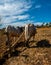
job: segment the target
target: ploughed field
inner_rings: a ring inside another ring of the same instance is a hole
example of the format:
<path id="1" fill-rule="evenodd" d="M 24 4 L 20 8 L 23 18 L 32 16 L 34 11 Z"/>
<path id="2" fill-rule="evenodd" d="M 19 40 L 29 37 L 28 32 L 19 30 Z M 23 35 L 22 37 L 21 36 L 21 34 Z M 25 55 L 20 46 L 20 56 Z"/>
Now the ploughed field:
<path id="1" fill-rule="evenodd" d="M 19 43 L 15 48 L 16 50 L 13 54 L 12 52 L 12 56 L 10 58 L 6 59 L 4 63 L 2 64 L 5 65 L 51 65 L 51 27 L 47 28 L 37 28 L 37 33 L 36 33 L 34 41 L 32 41 L 32 38 L 29 43 L 29 47 L 25 46 L 25 45 L 23 42 Z M 7 49 L 6 42 L 6 35 L 1 34 L 3 33 L 3 31 L 1 32 L 0 30 L 0 58 L 1 58 L 3 54 L 6 50 Z M 15 44 L 14 43 L 17 39 L 19 37 L 16 37 L 15 41 L 12 36 L 11 38 L 10 36 L 11 44 Z M 24 35 L 23 35 L 19 42 L 24 40 Z M 0 60 L 0 62 L 1 62 L 1 61 Z"/>

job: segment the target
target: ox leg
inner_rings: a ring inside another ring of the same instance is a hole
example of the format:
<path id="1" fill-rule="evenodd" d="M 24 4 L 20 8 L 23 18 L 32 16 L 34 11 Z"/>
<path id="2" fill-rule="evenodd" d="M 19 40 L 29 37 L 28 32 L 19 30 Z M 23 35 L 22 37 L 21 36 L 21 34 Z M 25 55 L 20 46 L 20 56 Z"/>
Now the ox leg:
<path id="1" fill-rule="evenodd" d="M 29 44 L 28 40 L 29 39 L 25 40 L 25 47 L 29 47 L 28 42 Z"/>
<path id="2" fill-rule="evenodd" d="M 32 43 L 34 40 L 34 36 L 32 36 L 31 39 Z"/>
<path id="3" fill-rule="evenodd" d="M 8 55 L 8 58 L 12 57 L 11 56 L 10 52 Z"/>
<path id="4" fill-rule="evenodd" d="M 33 42 L 34 40 L 34 35 L 33 37 Z"/>

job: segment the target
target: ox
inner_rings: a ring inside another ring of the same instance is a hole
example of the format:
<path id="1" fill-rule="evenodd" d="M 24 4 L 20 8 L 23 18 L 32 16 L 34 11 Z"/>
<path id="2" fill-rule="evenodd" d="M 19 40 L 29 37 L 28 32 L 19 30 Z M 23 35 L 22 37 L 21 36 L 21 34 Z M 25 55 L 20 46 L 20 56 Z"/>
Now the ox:
<path id="1" fill-rule="evenodd" d="M 6 33 L 5 34 L 7 35 L 6 42 L 7 47 L 10 49 L 8 56 L 9 58 L 11 56 L 11 52 L 14 51 L 14 48 L 11 49 L 11 43 L 10 38 L 13 37 L 13 42 L 15 42 L 16 36 L 19 36 L 23 31 L 22 27 L 18 27 L 16 28 L 12 26 L 7 26 L 9 27 L 6 27 L 5 31 Z"/>
<path id="2" fill-rule="evenodd" d="M 22 27 L 18 27 L 16 28 L 12 26 L 8 26 L 8 28 L 7 26 L 5 30 L 7 37 L 7 39 L 6 40 L 8 44 L 10 39 L 11 42 L 13 40 L 14 43 L 16 39 L 16 37 L 19 37 L 23 31 Z"/>
<path id="3" fill-rule="evenodd" d="M 25 27 L 25 39 L 26 41 L 32 37 L 34 38 L 36 33 L 36 29 L 34 25 L 35 24 L 26 24 Z"/>
<path id="4" fill-rule="evenodd" d="M 8 25 L 10 26 L 6 27 L 5 32 L 8 32 L 10 34 L 8 35 L 15 36 L 20 35 L 23 31 L 22 27 L 18 27 L 16 28 L 13 26 Z"/>

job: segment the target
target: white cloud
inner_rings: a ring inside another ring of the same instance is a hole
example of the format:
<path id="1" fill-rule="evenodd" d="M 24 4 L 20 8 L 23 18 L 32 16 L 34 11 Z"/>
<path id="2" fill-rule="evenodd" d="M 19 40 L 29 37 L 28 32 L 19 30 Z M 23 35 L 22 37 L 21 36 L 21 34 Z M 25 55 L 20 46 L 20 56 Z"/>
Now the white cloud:
<path id="1" fill-rule="evenodd" d="M 13 23 L 3 24 L 3 26 L 0 26 L 0 28 L 3 28 L 8 26 L 9 25 L 16 27 L 19 26 L 24 26 L 26 24 L 23 22 L 15 22 L 17 23 Z"/>
<path id="2" fill-rule="evenodd" d="M 3 17 L 0 18 L 1 19 L 0 24 L 9 24 L 16 21 L 17 19 L 17 21 L 22 20 L 24 20 L 29 19 L 29 15 L 27 14 L 25 15 L 19 15 L 15 16 Z"/>
<path id="3" fill-rule="evenodd" d="M 33 24 L 38 25 L 42 25 L 42 22 L 36 22 Z"/>
<path id="4" fill-rule="evenodd" d="M 16 26 L 14 27 L 19 26 L 24 26 L 25 23 L 23 22 L 15 22 L 17 23 L 12 23 L 4 24 L 4 27 L 9 26 L 7 25 Z"/>
<path id="5" fill-rule="evenodd" d="M 16 17 L 20 20 L 27 19 L 29 18 L 29 15 L 20 15 Z"/>
<path id="6" fill-rule="evenodd" d="M 2 24 L 8 24 L 12 22 L 13 21 L 15 21 L 15 19 L 11 17 L 7 17 L 9 18 L 3 18 L 1 21 Z"/>
<path id="7" fill-rule="evenodd" d="M 31 8 L 31 4 L 27 2 L 26 0 L 23 1 L 21 0 L 20 1 L 14 1 L 13 3 L 7 3 L 7 0 L 5 0 L 5 1 L 3 5 L 0 5 L 0 13 L 1 15 L 14 15 L 14 14 L 21 14 L 24 13 L 25 11 L 28 11 L 30 7 Z M 9 2 L 11 2 L 11 0 L 8 0 Z M 13 0 L 12 1 L 13 1 Z"/>
<path id="8" fill-rule="evenodd" d="M 35 5 L 35 8 L 41 8 L 41 5 Z"/>
<path id="9" fill-rule="evenodd" d="M 9 21 L 11 21 L 11 19 L 8 19 L 4 22 L 3 26 L 1 26 L 1 28 L 6 27 L 6 26 L 11 25 L 11 26 L 15 26 L 16 27 L 16 26 L 24 26 L 25 24 L 33 23 L 33 21 L 30 20 L 27 20 L 23 22 L 23 21 L 21 22 L 21 21 L 13 22 L 13 23 L 12 22 L 8 23 Z M 7 22 L 8 21 L 8 22 Z M 7 22 L 7 23 L 6 23 Z"/>
<path id="10" fill-rule="evenodd" d="M 29 11 L 29 10 L 32 6 L 31 1 L 30 0 L 26 1 L 28 0 L 0 0 L 0 16 L 2 20 L 1 20 L 0 24 L 3 24 L 3 26 L 7 24 L 8 25 L 9 23 L 10 25 L 13 20 L 14 22 L 16 18 L 19 20 L 21 20 L 29 18 L 29 14 L 25 14 L 25 12 Z M 9 16 L 10 17 L 5 17 L 5 16 Z M 22 15 L 21 16 L 21 14 L 22 14 Z M 16 15 L 16 16 L 15 17 L 15 15 Z"/>
<path id="11" fill-rule="evenodd" d="M 25 21 L 26 24 L 33 23 L 35 21 L 29 20 Z"/>
<path id="12" fill-rule="evenodd" d="M 29 8 L 27 8 L 27 6 L 26 7 L 23 7 L 23 5 L 21 6 L 21 5 L 18 6 L 18 5 L 15 4 L 12 4 L 12 5 L 11 4 L 5 4 L 4 6 L 2 5 L 2 6 L 0 5 L 0 13 L 1 15 L 14 15 L 14 14 L 17 14 L 18 15 L 18 14 L 21 14 L 24 13 L 25 11 L 28 11 Z M 29 7 L 29 6 L 28 7 Z"/>

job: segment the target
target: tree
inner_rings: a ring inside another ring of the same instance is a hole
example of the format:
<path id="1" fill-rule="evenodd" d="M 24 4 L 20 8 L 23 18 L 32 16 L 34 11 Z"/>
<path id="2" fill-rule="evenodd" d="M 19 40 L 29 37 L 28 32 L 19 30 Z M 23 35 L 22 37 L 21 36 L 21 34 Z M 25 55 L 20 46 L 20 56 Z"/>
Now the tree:
<path id="1" fill-rule="evenodd" d="M 44 27 L 44 21 L 41 26 L 42 27 Z"/>
<path id="2" fill-rule="evenodd" d="M 51 21 L 49 24 L 50 28 L 51 26 Z"/>
<path id="3" fill-rule="evenodd" d="M 49 26 L 49 24 L 47 22 L 45 26 Z"/>

